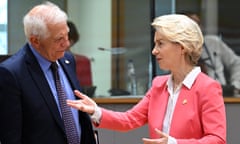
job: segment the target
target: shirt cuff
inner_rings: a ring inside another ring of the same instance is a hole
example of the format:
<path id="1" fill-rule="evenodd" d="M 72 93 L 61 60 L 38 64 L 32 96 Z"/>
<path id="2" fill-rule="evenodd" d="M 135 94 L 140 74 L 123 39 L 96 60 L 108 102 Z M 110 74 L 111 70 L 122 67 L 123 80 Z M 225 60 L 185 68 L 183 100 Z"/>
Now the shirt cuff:
<path id="1" fill-rule="evenodd" d="M 168 136 L 168 143 L 166 144 L 177 144 L 177 140 L 174 138 L 170 136 Z"/>
<path id="2" fill-rule="evenodd" d="M 101 115 L 102 117 L 102 112 L 100 108 L 96 105 L 95 104 L 95 109 L 93 114 L 91 116 L 92 121 L 95 123 L 99 124 L 100 123 Z"/>

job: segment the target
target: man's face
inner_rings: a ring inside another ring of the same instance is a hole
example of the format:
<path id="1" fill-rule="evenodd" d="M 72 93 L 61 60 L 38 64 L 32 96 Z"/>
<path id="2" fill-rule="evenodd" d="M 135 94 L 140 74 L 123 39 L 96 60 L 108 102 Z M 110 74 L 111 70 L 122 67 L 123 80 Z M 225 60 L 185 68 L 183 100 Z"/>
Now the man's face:
<path id="1" fill-rule="evenodd" d="M 45 58 L 50 61 L 55 61 L 60 58 L 63 57 L 65 52 L 68 48 L 70 44 L 68 38 L 68 27 L 65 21 L 64 23 L 61 23 L 53 25 L 48 25 L 48 30 L 49 36 L 45 38 L 39 38 L 37 44 L 33 45 L 36 50 Z"/>

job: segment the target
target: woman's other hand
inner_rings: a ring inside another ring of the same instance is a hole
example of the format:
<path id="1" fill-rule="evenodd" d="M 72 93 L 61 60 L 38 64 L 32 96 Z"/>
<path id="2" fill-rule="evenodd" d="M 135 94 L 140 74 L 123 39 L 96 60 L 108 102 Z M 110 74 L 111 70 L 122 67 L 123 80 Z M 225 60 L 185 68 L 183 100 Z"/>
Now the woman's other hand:
<path id="1" fill-rule="evenodd" d="M 142 139 L 144 144 L 167 144 L 168 142 L 168 135 L 164 133 L 156 128 L 155 130 L 157 134 L 158 134 L 160 138 L 156 139 L 142 138 L 144 139 Z"/>

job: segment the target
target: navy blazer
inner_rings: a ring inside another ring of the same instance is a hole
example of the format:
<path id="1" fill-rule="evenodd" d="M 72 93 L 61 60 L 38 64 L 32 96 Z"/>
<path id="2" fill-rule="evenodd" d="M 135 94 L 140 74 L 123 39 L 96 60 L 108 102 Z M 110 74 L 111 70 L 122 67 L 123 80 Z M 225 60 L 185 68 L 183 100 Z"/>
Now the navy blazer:
<path id="1" fill-rule="evenodd" d="M 27 44 L 15 54 L 0 64 L 0 140 L 2 144 L 67 144 L 66 135 L 64 131 L 64 125 L 62 120 L 56 103 L 48 83 L 39 65 L 28 44 Z M 74 57 L 70 53 L 66 52 L 63 58 L 59 59 L 59 61 L 73 89 L 80 89 L 79 83 L 76 77 L 76 73 Z M 79 111 L 79 118 L 81 126 L 81 144 L 95 144 L 92 124 L 88 114 Z M 66 59 L 71 63 L 64 63 Z"/>

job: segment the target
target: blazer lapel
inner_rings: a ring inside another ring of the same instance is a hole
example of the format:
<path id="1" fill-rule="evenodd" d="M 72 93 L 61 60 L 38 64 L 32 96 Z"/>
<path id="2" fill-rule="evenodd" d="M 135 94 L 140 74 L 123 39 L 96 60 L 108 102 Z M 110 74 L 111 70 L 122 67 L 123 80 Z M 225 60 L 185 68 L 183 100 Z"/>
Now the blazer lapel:
<path id="1" fill-rule="evenodd" d="M 74 67 L 75 63 L 72 63 L 74 62 L 70 60 L 65 57 L 63 59 L 62 57 L 59 61 L 59 62 L 61 65 L 71 85 L 73 90 L 78 89 L 80 88 L 73 82 L 75 82 L 77 78 L 76 79 L 76 74 L 73 70 L 75 69 L 71 67 Z"/>
<path id="2" fill-rule="evenodd" d="M 34 82 L 38 87 L 39 88 L 39 92 L 44 99 L 46 103 L 46 104 L 51 112 L 57 123 L 61 128 L 64 132 L 64 127 L 59 111 L 55 100 L 48 83 L 44 75 L 44 74 L 41 69 L 40 66 L 34 57 L 32 53 L 33 52 L 28 52 L 28 57 L 26 57 L 27 66 Z"/>

